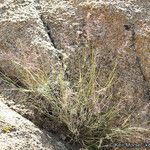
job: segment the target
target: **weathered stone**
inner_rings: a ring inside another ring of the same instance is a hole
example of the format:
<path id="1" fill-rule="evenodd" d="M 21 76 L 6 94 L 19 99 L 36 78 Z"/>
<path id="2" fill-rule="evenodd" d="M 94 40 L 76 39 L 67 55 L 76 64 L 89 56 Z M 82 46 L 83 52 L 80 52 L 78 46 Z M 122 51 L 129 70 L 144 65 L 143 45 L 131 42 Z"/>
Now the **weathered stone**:
<path id="1" fill-rule="evenodd" d="M 40 66 L 44 67 L 47 72 L 51 71 L 52 66 L 55 66 L 55 59 L 57 52 L 57 51 L 53 46 L 49 37 L 41 20 L 33 0 L 26 0 L 22 1 L 18 0 L 9 0 L 5 1 L 1 1 L 0 4 L 0 36 L 1 34 L 0 43 L 0 68 L 6 73 L 10 76 L 14 76 L 19 78 L 21 76 L 18 71 L 16 65 L 21 68 L 25 70 L 35 70 L 39 69 Z"/>
<path id="2" fill-rule="evenodd" d="M 40 0 L 39 4 L 41 7 L 41 18 L 49 29 L 54 44 L 57 49 L 63 49 L 69 57 L 66 61 L 66 65 L 68 61 L 67 70 L 69 70 L 68 74 L 74 78 L 79 75 L 79 71 L 77 68 L 81 53 L 85 53 L 86 56 L 89 53 L 91 48 L 94 49 L 97 59 L 97 68 L 100 73 L 98 79 L 99 89 L 104 88 L 108 79 L 114 68 L 115 68 L 115 79 L 111 93 L 116 98 L 120 98 L 124 104 L 122 110 L 127 113 L 132 113 L 133 117 L 141 113 L 150 98 L 150 61 L 150 50 L 149 40 L 150 38 L 150 24 L 149 20 L 150 12 L 149 8 L 150 4 L 148 0 L 143 1 L 135 0 L 131 1 L 123 0 L 102 0 L 98 1 L 94 0 L 90 1 L 73 1 L 57 0 L 53 1 L 45 0 Z M 134 124 L 141 124 L 141 119 L 134 119 Z M 147 109 L 145 114 L 142 118 L 149 118 L 148 109 Z M 71 64 L 74 60 L 75 65 Z"/>
<path id="3" fill-rule="evenodd" d="M 35 70 L 39 68 L 41 61 L 45 64 L 44 68 L 48 72 L 52 73 L 51 68 L 55 67 L 58 61 L 54 58 L 61 49 L 66 52 L 67 58 L 65 63 L 68 70 L 72 71 L 74 76 L 79 73 L 78 68 L 74 67 L 70 61 L 78 59 L 82 50 L 86 54 L 90 53 L 91 48 L 95 50 L 96 56 L 97 68 L 100 72 L 98 80 L 99 88 L 104 88 L 107 81 L 115 66 L 115 80 L 111 92 L 112 96 L 118 96 L 124 102 L 123 106 L 127 113 L 136 116 L 140 113 L 145 120 L 149 119 L 148 108 L 146 100 L 150 100 L 150 49 L 150 5 L 149 0 L 98 0 L 85 1 L 81 0 L 76 1 L 74 0 L 8 0 L 4 1 L 0 0 L 0 7 L 0 68 L 6 73 L 11 76 L 15 76 L 19 77 L 20 75 L 14 63 L 21 65 L 25 68 Z M 137 119 L 140 126 L 142 121 Z M 42 60 L 39 60 L 39 54 Z"/>
<path id="4" fill-rule="evenodd" d="M 20 115 L 16 113 L 16 112 L 12 110 L 1 101 L 0 102 L 0 149 L 3 150 L 47 150 L 66 150 L 65 146 L 59 141 L 58 141 L 53 137 L 47 133 L 44 132 L 38 128 L 32 123 L 28 120 L 24 118 Z"/>
<path id="5" fill-rule="evenodd" d="M 149 22 L 149 4 L 148 0 L 142 1 L 110 1 L 111 0 L 103 1 L 95 1 L 95 0 L 88 2 L 79 1 L 77 2 L 61 0 L 53 1 L 46 0 L 32 1 L 34 0 L 16 1 L 11 0 L 9 1 L 1 2 L 0 8 L 1 12 L 0 29 L 1 36 L 0 41 L 1 55 L 1 68 L 10 74 L 18 74 L 10 60 L 18 61 L 25 67 L 35 69 L 39 67 L 39 55 L 42 55 L 43 59 L 46 63 L 47 70 L 55 64 L 53 56 L 57 53 L 57 49 L 63 49 L 70 58 L 78 51 L 82 48 L 88 48 L 90 42 L 97 53 L 99 62 L 98 66 L 102 73 L 100 80 L 102 85 L 107 79 L 113 67 L 115 61 L 118 65 L 118 79 L 121 83 L 124 93 L 133 93 L 131 94 L 125 94 L 125 99 L 135 97 L 135 99 L 145 99 L 146 94 L 148 98 L 149 89 L 148 84 L 150 71 L 149 64 Z"/>
<path id="6" fill-rule="evenodd" d="M 150 47 L 149 43 L 150 35 L 150 27 L 149 20 L 150 13 L 149 6 L 150 4 L 148 0 L 142 1 L 134 0 L 136 1 L 121 1 L 117 0 L 111 1 L 112 0 L 98 1 L 94 0 L 90 1 L 68 1 L 58 0 L 56 1 L 40 0 L 42 19 L 49 28 L 54 42 L 58 49 L 64 49 L 69 56 L 70 53 L 70 57 L 76 57 L 78 51 L 80 51 L 84 46 L 87 50 L 91 43 L 97 53 L 98 58 L 98 67 L 101 71 L 101 76 L 99 77 L 100 85 L 102 85 L 107 79 L 109 75 L 113 68 L 115 61 L 117 64 L 117 79 L 118 83 L 115 90 L 122 93 L 125 100 L 130 100 L 134 101 L 150 99 L 149 92 L 148 81 L 150 81 L 149 74 L 150 68 L 150 61 L 149 51 Z"/>

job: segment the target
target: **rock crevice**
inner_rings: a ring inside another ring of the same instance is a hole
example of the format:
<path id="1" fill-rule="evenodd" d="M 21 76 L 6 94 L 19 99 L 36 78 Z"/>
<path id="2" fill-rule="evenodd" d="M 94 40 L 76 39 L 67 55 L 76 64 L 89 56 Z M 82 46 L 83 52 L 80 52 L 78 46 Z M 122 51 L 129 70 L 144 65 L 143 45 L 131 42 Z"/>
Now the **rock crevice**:
<path id="1" fill-rule="evenodd" d="M 130 25 L 131 37 L 131 46 L 130 44 L 131 49 L 135 55 L 136 57 L 136 64 L 139 68 L 141 76 L 142 74 L 144 84 L 144 88 L 143 86 L 145 93 L 144 91 L 145 95 L 145 99 L 150 100 L 150 88 L 148 84 L 148 81 L 143 70 L 140 57 L 139 58 L 138 53 L 136 49 L 136 37 L 135 26 L 132 22 Z"/>

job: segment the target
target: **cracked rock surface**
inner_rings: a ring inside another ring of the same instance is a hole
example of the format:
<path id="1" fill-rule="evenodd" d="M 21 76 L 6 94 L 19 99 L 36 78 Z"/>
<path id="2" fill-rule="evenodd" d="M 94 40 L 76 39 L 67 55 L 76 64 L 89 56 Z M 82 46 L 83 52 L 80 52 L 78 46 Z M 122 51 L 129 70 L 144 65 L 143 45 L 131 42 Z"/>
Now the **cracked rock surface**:
<path id="1" fill-rule="evenodd" d="M 150 4 L 149 0 L 143 0 L 145 1 L 137 0 L 101 0 L 81 1 L 83 0 L 75 1 L 58 0 L 54 1 L 44 0 L 38 0 L 39 4 L 41 7 L 41 13 L 42 19 L 49 27 L 51 32 L 51 36 L 55 44 L 58 49 L 64 49 L 69 56 L 70 53 L 70 59 L 78 52 L 83 48 L 87 49 L 90 45 L 91 42 L 94 49 L 97 53 L 101 65 L 99 67 L 102 73 L 100 83 L 106 80 L 108 72 L 113 69 L 112 63 L 117 62 L 119 67 L 118 68 L 119 72 L 118 79 L 122 85 L 121 90 L 126 96 L 126 98 L 145 99 L 143 97 L 144 95 L 150 100 L 150 94 L 148 83 L 150 86 L 150 18 Z M 141 93 L 142 90 L 143 95 Z"/>

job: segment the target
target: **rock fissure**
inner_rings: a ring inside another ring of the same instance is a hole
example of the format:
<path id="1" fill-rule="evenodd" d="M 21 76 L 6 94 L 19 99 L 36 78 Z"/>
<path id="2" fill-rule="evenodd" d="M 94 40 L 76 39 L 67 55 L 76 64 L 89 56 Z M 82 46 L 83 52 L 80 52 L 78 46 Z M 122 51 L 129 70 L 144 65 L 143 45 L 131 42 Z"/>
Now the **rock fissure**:
<path id="1" fill-rule="evenodd" d="M 57 49 L 57 47 L 55 43 L 53 37 L 52 39 L 51 30 L 50 28 L 47 24 L 43 19 L 41 15 L 40 17 L 42 22 L 43 22 L 43 26 L 45 27 L 45 30 L 53 46 L 53 47 Z"/>
<path id="2" fill-rule="evenodd" d="M 130 44 L 131 50 L 135 53 L 136 59 L 136 63 L 139 69 L 142 76 L 144 82 L 145 94 L 145 98 L 149 100 L 150 100 L 150 89 L 148 83 L 148 82 L 144 73 L 141 63 L 141 61 L 138 55 L 136 48 L 136 39 L 135 26 L 132 22 L 129 26 L 130 26 L 131 34 L 131 46 Z"/>
<path id="3" fill-rule="evenodd" d="M 42 14 L 39 13 L 39 17 L 42 22 L 45 29 L 45 33 L 46 32 L 51 43 L 53 47 L 57 50 L 57 52 L 56 56 L 57 54 L 56 58 L 57 57 L 59 62 L 61 63 L 62 69 L 66 69 L 64 68 L 63 55 L 61 50 L 58 50 L 57 45 L 56 46 L 55 41 L 53 37 L 52 38 L 51 28 L 50 27 L 46 21 L 44 21 L 44 19 L 42 15 Z M 35 7 L 38 12 L 40 11 L 37 9 L 41 9 L 40 3 L 39 0 L 36 0 L 34 1 L 35 5 L 39 6 L 40 7 Z"/>

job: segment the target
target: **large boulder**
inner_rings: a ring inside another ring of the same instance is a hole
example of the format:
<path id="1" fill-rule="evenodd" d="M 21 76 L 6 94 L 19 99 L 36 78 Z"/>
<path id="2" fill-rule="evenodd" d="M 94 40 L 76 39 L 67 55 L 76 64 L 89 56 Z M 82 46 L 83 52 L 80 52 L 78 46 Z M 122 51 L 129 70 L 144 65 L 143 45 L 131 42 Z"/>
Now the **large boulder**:
<path id="1" fill-rule="evenodd" d="M 117 85 L 114 89 L 119 93 L 122 93 L 124 99 L 128 101 L 130 100 L 138 102 L 139 99 L 144 101 L 150 99 L 149 85 L 150 79 L 150 50 L 149 52 L 150 47 L 149 43 L 150 37 L 150 24 L 149 20 L 150 12 L 150 5 L 149 0 L 140 1 L 136 0 L 130 1 L 122 0 L 103 0 L 99 1 L 95 0 L 89 1 L 72 1 L 58 0 L 54 1 L 44 0 L 39 0 L 39 4 L 41 7 L 41 13 L 43 22 L 49 27 L 51 35 L 55 44 L 58 49 L 64 49 L 68 55 L 70 59 L 74 58 L 83 48 L 87 53 L 91 44 L 97 54 L 98 63 L 98 68 L 101 73 L 99 79 L 99 83 L 103 88 L 103 83 L 107 80 L 115 65 L 113 64 L 117 64 Z"/>
<path id="2" fill-rule="evenodd" d="M 48 27 L 54 44 L 57 49 L 63 49 L 69 57 L 65 62 L 67 66 L 66 69 L 67 74 L 75 79 L 76 73 L 79 77 L 78 63 L 83 56 L 83 54 L 87 55 L 93 48 L 96 55 L 97 69 L 99 72 L 98 83 L 99 89 L 103 89 L 112 74 L 115 76 L 114 83 L 111 90 L 111 93 L 114 98 L 119 98 L 122 100 L 123 104 L 121 109 L 126 113 L 130 113 L 134 116 L 141 114 L 143 119 L 149 119 L 148 110 L 145 106 L 150 99 L 150 43 L 149 45 L 150 37 L 150 5 L 149 0 L 139 1 L 141 0 L 133 0 L 129 1 L 125 0 L 101 0 L 81 1 L 83 0 L 75 1 L 57 0 L 53 1 L 45 0 L 39 0 L 38 3 L 41 9 L 41 18 L 46 26 Z M 134 119 L 133 123 L 136 124 L 141 124 L 141 119 Z"/>
<path id="3" fill-rule="evenodd" d="M 8 0 L 0 2 L 0 9 L 1 13 L 0 20 L 0 34 L 2 35 L 0 39 L 0 57 L 1 69 L 12 76 L 20 76 L 18 69 L 14 66 L 19 64 L 19 68 L 23 67 L 25 71 L 29 69 L 36 70 L 41 64 L 44 65 L 44 69 L 51 74 L 52 72 L 51 68 L 56 68 L 55 65 L 57 60 L 54 58 L 63 49 L 69 57 L 68 61 L 75 57 L 83 48 L 87 50 L 92 46 L 96 52 L 98 61 L 97 66 L 101 73 L 99 80 L 102 89 L 105 82 L 108 78 L 114 67 L 117 63 L 117 80 L 116 91 L 123 94 L 124 99 L 139 100 L 149 99 L 149 88 L 148 83 L 150 79 L 149 74 L 150 69 L 149 66 L 149 42 L 150 38 L 149 34 L 150 32 L 149 19 L 150 13 L 148 0 L 142 1 L 134 0 L 136 1 L 120 1 L 116 0 L 98 1 L 94 0 L 90 1 L 72 1 L 58 0 L 54 1 L 44 0 L 37 0 L 39 1 L 30 0 L 18 1 Z M 71 66 L 74 70 L 76 69 Z"/>
<path id="4" fill-rule="evenodd" d="M 41 8 L 41 13 L 43 22 L 49 27 L 51 35 L 55 44 L 58 49 L 63 49 L 67 51 L 77 51 L 79 48 L 79 46 L 88 45 L 92 40 L 92 43 L 99 52 L 101 56 L 106 58 L 110 56 L 114 58 L 113 54 L 117 57 L 124 57 L 124 59 L 126 63 L 130 61 L 129 59 L 134 59 L 133 61 L 139 57 L 142 69 L 144 73 L 146 80 L 150 81 L 150 67 L 149 57 L 150 53 L 149 51 L 150 47 L 149 43 L 150 37 L 150 5 L 149 0 L 139 1 L 141 0 L 129 0 L 131 1 L 123 0 L 103 0 L 99 1 L 95 0 L 89 1 L 81 1 L 83 0 L 75 1 L 58 0 L 54 1 L 44 0 L 39 0 L 39 4 Z M 134 63 L 140 63 L 138 62 L 131 62 Z M 127 56 L 127 61 L 125 59 Z"/>
<path id="5" fill-rule="evenodd" d="M 12 77 L 20 79 L 22 75 L 23 77 L 29 71 L 35 71 L 40 69 L 38 68 L 45 68 L 45 71 L 50 74 L 52 67 L 54 67 L 56 58 L 57 51 L 54 47 L 49 36 L 47 34 L 45 26 L 44 26 L 37 9 L 36 10 L 36 5 L 33 0 L 7 0 L 5 1 L 0 1 L 0 33 L 1 37 L 0 38 L 0 66 L 1 70 L 9 76 Z M 22 73 L 20 71 L 21 69 Z"/>
<path id="6" fill-rule="evenodd" d="M 41 130 L 31 122 L 14 111 L 12 110 L 1 101 L 2 99 L 1 97 L 0 104 L 0 149 L 3 150 L 47 150 L 67 150 L 67 149 L 64 145 L 64 144 L 57 140 L 51 135 Z"/>

